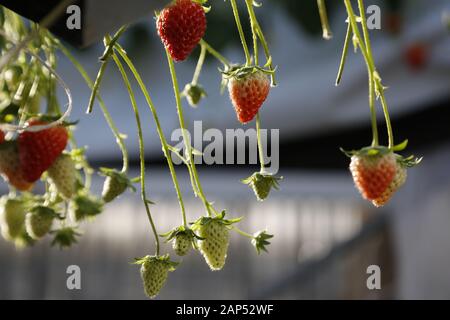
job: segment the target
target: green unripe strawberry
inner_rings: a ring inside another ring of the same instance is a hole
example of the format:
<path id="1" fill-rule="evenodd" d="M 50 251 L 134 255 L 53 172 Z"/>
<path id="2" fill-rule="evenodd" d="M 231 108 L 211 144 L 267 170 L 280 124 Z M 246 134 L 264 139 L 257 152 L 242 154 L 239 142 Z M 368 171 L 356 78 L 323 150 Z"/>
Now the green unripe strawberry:
<path id="1" fill-rule="evenodd" d="M 173 241 L 172 246 L 175 252 L 178 256 L 183 256 L 187 255 L 190 251 L 192 247 L 192 237 L 190 236 L 186 233 L 180 233 L 175 236 L 175 237 Z"/>
<path id="2" fill-rule="evenodd" d="M 172 246 L 175 252 L 179 256 L 184 256 L 188 254 L 193 247 L 197 249 L 196 242 L 195 240 L 203 240 L 193 232 L 194 231 L 186 226 L 182 225 L 166 233 L 161 235 L 161 236 L 166 238 L 166 242 L 172 241 Z"/>
<path id="3" fill-rule="evenodd" d="M 199 248 L 211 270 L 221 270 L 224 265 L 226 260 L 229 243 L 229 230 L 227 226 L 214 218 L 209 218 L 204 224 L 200 225 L 198 232 L 199 236 L 205 240 L 199 241 Z"/>
<path id="4" fill-rule="evenodd" d="M 144 291 L 149 298 L 155 298 L 159 293 L 165 284 L 168 276 L 168 271 L 174 271 L 177 265 L 177 263 L 171 261 L 168 255 L 163 256 L 146 256 L 142 258 L 136 260 L 135 264 L 140 264 L 141 266 L 140 272 L 144 287 Z"/>
<path id="5" fill-rule="evenodd" d="M 231 225 L 240 221 L 242 218 L 228 220 L 224 219 L 225 215 L 225 211 L 214 217 L 202 217 L 193 223 L 192 230 L 198 231 L 198 238 L 201 239 L 198 243 L 198 247 L 210 268 L 213 271 L 222 269 L 226 260 L 229 242 L 229 230 Z"/>
<path id="6" fill-rule="evenodd" d="M 76 171 L 75 164 L 70 155 L 66 154 L 61 154 L 49 168 L 47 171 L 49 176 L 56 187 L 59 193 L 64 197 L 68 199 L 72 198 L 76 191 Z"/>
<path id="7" fill-rule="evenodd" d="M 256 196 L 258 201 L 264 201 L 268 196 L 272 188 L 276 190 L 280 189 L 278 181 L 282 179 L 282 177 L 276 177 L 270 174 L 265 173 L 255 172 L 253 175 L 241 181 L 248 185 L 254 192 Z"/>
<path id="8" fill-rule="evenodd" d="M 35 239 L 31 238 L 31 236 L 25 231 L 27 230 L 22 230 L 22 231 L 14 240 L 14 245 L 15 245 L 17 249 L 22 249 L 34 245 L 35 241 Z"/>
<path id="9" fill-rule="evenodd" d="M 4 198 L 1 200 L 0 213 L 0 222 L 2 234 L 5 239 L 9 240 L 13 240 L 19 236 L 24 229 L 26 210 L 23 201 L 19 199 L 9 198 Z"/>
<path id="10" fill-rule="evenodd" d="M 56 212 L 52 209 L 47 207 L 41 206 L 37 206 L 30 211 L 26 216 L 25 224 L 26 230 L 30 237 L 36 240 L 40 239 L 46 235 L 50 230 L 52 226 L 54 218 L 56 217 Z"/>
<path id="11" fill-rule="evenodd" d="M 69 212 L 73 219 L 78 222 L 84 220 L 84 219 L 93 217 L 99 214 L 103 211 L 103 202 L 95 197 L 89 195 L 85 195 L 81 194 L 74 197 L 70 203 L 69 208 Z"/>
<path id="12" fill-rule="evenodd" d="M 103 187 L 102 194 L 102 198 L 105 203 L 111 202 L 112 201 L 126 191 L 127 187 L 134 189 L 131 183 L 126 174 L 117 171 L 113 169 L 101 168 L 101 174 L 107 177 L 106 178 Z"/>
<path id="13" fill-rule="evenodd" d="M 203 88 L 203 87 L 197 84 L 192 84 L 190 83 L 186 85 L 182 94 L 186 98 L 188 102 L 191 107 L 197 107 L 202 98 L 207 96 L 206 92 Z"/>

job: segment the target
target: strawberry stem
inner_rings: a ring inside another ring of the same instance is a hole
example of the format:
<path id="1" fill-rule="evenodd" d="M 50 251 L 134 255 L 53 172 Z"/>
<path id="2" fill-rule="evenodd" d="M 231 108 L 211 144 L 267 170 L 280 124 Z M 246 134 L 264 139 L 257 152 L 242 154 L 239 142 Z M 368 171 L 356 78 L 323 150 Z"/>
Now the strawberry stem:
<path id="1" fill-rule="evenodd" d="M 349 0 L 344 0 L 349 19 L 349 21 L 353 33 L 357 39 L 357 42 L 365 61 L 368 70 L 369 84 L 369 105 L 371 113 L 371 118 L 373 139 L 372 143 L 373 147 L 378 145 L 378 135 L 376 115 L 376 110 L 374 104 L 374 97 L 373 76 L 375 69 L 373 59 L 367 50 L 366 44 L 369 43 L 370 46 L 370 40 L 368 37 L 368 30 L 364 31 L 367 38 L 363 40 L 360 33 L 359 28 L 357 24 L 356 17 L 353 11 L 351 4 Z M 367 28 L 365 16 L 362 20 L 363 30 Z"/>
<path id="2" fill-rule="evenodd" d="M 114 45 L 120 37 L 125 30 L 126 30 L 127 26 L 125 25 L 120 28 L 109 42 L 109 43 L 105 44 L 106 50 L 101 58 L 101 66 L 97 75 L 92 91 L 89 101 L 86 113 L 91 113 L 93 108 L 94 103 L 102 80 L 109 60 L 108 58 L 112 53 L 112 49 Z"/>
<path id="3" fill-rule="evenodd" d="M 245 0 L 248 12 L 250 19 L 251 28 L 252 32 L 253 44 L 254 55 L 255 65 L 258 66 L 259 64 L 258 44 L 258 40 L 256 22 L 257 21 L 254 10 L 253 9 L 253 0 Z"/>
<path id="4" fill-rule="evenodd" d="M 204 45 L 200 45 L 201 49 L 198 61 L 196 67 L 191 84 L 193 85 L 197 85 L 205 59 L 206 55 L 206 48 Z"/>
<path id="5" fill-rule="evenodd" d="M 116 42 L 115 48 L 130 69 L 139 85 L 149 107 L 155 122 L 157 130 L 161 143 L 169 168 L 174 186 L 177 196 L 182 216 L 183 225 L 186 227 L 188 226 L 185 209 L 184 203 L 182 195 L 176 173 L 174 167 L 170 150 L 166 139 L 160 123 L 156 108 L 146 87 L 140 75 L 132 62 L 129 58 L 124 49 Z"/>
<path id="6" fill-rule="evenodd" d="M 237 7 L 236 0 L 230 0 L 234 16 L 242 45 L 244 52 L 246 60 L 246 66 L 250 66 L 251 64 L 251 58 L 247 44 L 243 30 L 239 15 L 239 12 Z"/>
<path id="7" fill-rule="evenodd" d="M 264 155 L 261 137 L 261 128 L 260 113 L 258 112 L 256 116 L 256 125 L 257 137 L 258 149 L 260 164 L 261 168 L 261 172 L 262 174 L 265 170 L 265 164 Z"/>
<path id="8" fill-rule="evenodd" d="M 129 160 L 128 152 L 123 139 L 110 114 L 99 92 L 98 91 L 96 97 L 106 121 L 112 132 L 115 138 L 116 142 L 119 147 L 121 151 L 123 160 L 123 164 L 121 172 L 124 173 L 128 172 Z M 64 46 L 57 40 L 57 45 L 62 52 L 71 62 L 78 71 L 90 89 L 93 90 L 93 82 L 89 76 L 86 71 L 65 46 Z"/>
<path id="9" fill-rule="evenodd" d="M 345 66 L 350 41 L 352 34 L 352 30 L 350 22 L 349 21 L 347 28 L 342 54 L 338 71 L 335 83 L 336 87 L 340 84 Z"/>
<path id="10" fill-rule="evenodd" d="M 252 239 L 256 238 L 252 235 L 238 228 L 234 225 L 233 226 L 232 224 L 231 229 L 235 231 L 239 234 L 250 239 Z"/>
<path id="11" fill-rule="evenodd" d="M 253 6 L 253 5 L 249 3 L 253 1 L 245 0 L 249 2 L 247 6 L 248 11 L 251 22 L 252 28 L 252 33 L 255 38 L 255 34 L 259 39 L 264 50 L 265 56 L 267 60 L 266 65 L 268 64 L 269 68 L 272 72 L 271 73 L 271 86 L 277 86 L 275 75 L 275 70 L 273 66 L 272 61 L 271 55 L 268 44 L 266 40 L 263 32 L 257 19 Z M 254 41 L 255 51 L 255 64 L 258 65 L 256 61 L 258 54 L 258 48 L 256 43 Z"/>
<path id="12" fill-rule="evenodd" d="M 156 255 L 159 256 L 160 250 L 160 245 L 159 238 L 151 212 L 149 206 L 149 200 L 147 199 L 145 181 L 145 154 L 143 136 L 140 117 L 139 112 L 134 94 L 129 80 L 125 70 L 122 64 L 119 59 L 113 51 L 111 55 L 117 66 L 121 74 L 125 84 L 129 93 L 130 99 L 135 116 L 138 132 L 139 143 L 140 163 L 140 172 L 141 194 L 141 198 L 144 204 L 147 215 L 155 238 L 156 248 Z"/>
<path id="13" fill-rule="evenodd" d="M 219 61 L 226 67 L 228 67 L 232 64 L 226 58 L 213 48 L 203 39 L 200 40 L 200 45 L 204 47 L 205 47 L 208 52 L 209 53 Z"/>
<path id="14" fill-rule="evenodd" d="M 317 4 L 318 4 L 320 18 L 323 32 L 323 38 L 327 40 L 331 39 L 333 35 L 330 29 L 327 13 L 325 2 L 324 0 L 317 0 Z"/>
<path id="15" fill-rule="evenodd" d="M 182 134 L 184 143 L 189 160 L 188 164 L 191 168 L 195 183 L 198 190 L 198 194 L 202 201 L 204 205 L 207 212 L 208 216 L 212 216 L 210 205 L 205 196 L 202 188 L 196 167 L 192 151 L 192 147 L 186 133 L 187 131 L 185 124 L 182 105 L 181 101 L 181 97 L 175 68 L 173 61 L 168 50 L 166 48 L 166 54 L 169 66 L 173 87 L 176 102 L 176 106 L 179 120 L 180 128 L 182 130 Z"/>

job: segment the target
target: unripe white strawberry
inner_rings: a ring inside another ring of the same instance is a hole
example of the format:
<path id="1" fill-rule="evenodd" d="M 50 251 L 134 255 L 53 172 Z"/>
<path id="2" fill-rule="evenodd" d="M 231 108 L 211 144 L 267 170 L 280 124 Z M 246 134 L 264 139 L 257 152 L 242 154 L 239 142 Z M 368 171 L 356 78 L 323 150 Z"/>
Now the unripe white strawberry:
<path id="1" fill-rule="evenodd" d="M 1 230 L 2 234 L 5 239 L 10 241 L 16 239 L 21 233 L 24 229 L 26 210 L 22 199 L 4 197 L 1 199 L 0 210 L 0 222 Z"/>
<path id="2" fill-rule="evenodd" d="M 56 214 L 54 210 L 50 208 L 42 206 L 38 206 L 29 211 L 26 216 L 25 224 L 26 230 L 30 237 L 37 240 L 45 236 L 50 230 L 52 226 Z"/>
<path id="3" fill-rule="evenodd" d="M 49 176 L 56 187 L 59 193 L 64 197 L 68 199 L 72 198 L 76 191 L 76 171 L 75 164 L 70 155 L 66 154 L 61 154 L 49 168 L 47 171 Z"/>
<path id="4" fill-rule="evenodd" d="M 159 293 L 165 284 L 168 276 L 168 271 L 174 271 L 178 264 L 174 262 L 170 261 L 170 257 L 167 255 L 163 256 L 146 256 L 142 258 L 137 259 L 135 263 L 141 265 L 140 272 L 144 287 L 144 291 L 149 298 L 155 298 Z"/>

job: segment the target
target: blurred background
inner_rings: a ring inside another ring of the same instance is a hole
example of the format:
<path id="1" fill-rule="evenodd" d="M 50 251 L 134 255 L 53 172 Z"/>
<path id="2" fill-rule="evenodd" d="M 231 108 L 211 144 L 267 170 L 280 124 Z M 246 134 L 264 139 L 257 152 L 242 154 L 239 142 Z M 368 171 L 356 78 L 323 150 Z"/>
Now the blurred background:
<path id="1" fill-rule="evenodd" d="M 222 272 L 210 272 L 199 254 L 191 254 L 170 278 L 159 299 L 450 299 L 450 167 L 450 29 L 444 18 L 450 14 L 450 3 L 446 0 L 366 1 L 366 5 L 376 4 L 381 7 L 382 29 L 371 31 L 374 56 L 385 86 L 397 143 L 409 138 L 410 144 L 406 152 L 425 157 L 422 164 L 408 171 L 408 182 L 383 209 L 376 209 L 360 198 L 348 171 L 348 160 L 338 149 L 356 149 L 371 143 L 366 66 L 359 54 L 349 53 L 341 85 L 333 86 L 346 30 L 344 5 L 339 1 L 328 1 L 333 38 L 330 42 L 322 39 L 316 1 L 266 0 L 258 12 L 270 45 L 274 62 L 278 67 L 278 87 L 274 88 L 261 111 L 263 128 L 280 130 L 280 174 L 284 176 L 280 190 L 263 203 L 256 202 L 252 192 L 239 180 L 250 175 L 256 168 L 249 165 L 201 165 L 198 170 L 208 198 L 234 216 L 247 216 L 242 227 L 253 232 L 265 228 L 275 235 L 268 253 L 258 256 L 249 241 L 233 233 L 226 266 Z M 137 266 L 129 264 L 134 258 L 153 252 L 153 242 L 145 213 L 138 194 L 128 194 L 110 206 L 93 222 L 82 226 L 84 235 L 78 245 L 67 251 L 49 247 L 49 240 L 19 251 L 6 241 L 0 241 L 0 299 L 144 299 L 144 295 Z M 158 110 L 165 133 L 169 137 L 178 124 L 167 65 L 161 43 L 156 33 L 152 13 L 148 13 L 132 25 L 121 41 L 143 76 Z M 70 87 L 74 96 L 73 120 L 80 120 L 76 134 L 79 145 L 89 145 L 87 153 L 92 165 L 121 167 L 120 153 L 98 107 L 91 116 L 84 115 L 90 92 L 73 66 L 61 54 L 57 70 Z M 144 125 L 149 197 L 158 204 L 152 207 L 161 234 L 179 223 L 178 205 L 151 117 L 143 96 L 137 95 Z M 220 79 L 217 62 L 208 58 L 200 80 L 209 95 L 195 110 L 185 103 L 187 122 L 203 120 L 203 129 L 250 128 L 254 125 L 240 126 L 227 96 L 219 93 Z M 120 130 L 128 136 L 127 142 L 136 174 L 138 169 L 138 140 L 127 92 L 117 71 L 110 65 L 102 85 L 101 93 Z M 242 62 L 243 58 L 229 3 L 214 0 L 213 9 L 208 15 L 207 40 L 233 62 Z M 98 57 L 103 53 L 103 44 L 98 43 L 83 49 L 70 48 L 93 78 L 99 68 Z M 181 178 L 189 216 L 192 221 L 203 213 L 200 201 L 191 195 L 189 181 L 184 167 L 178 166 L 177 171 Z M 73 264 L 80 266 L 82 274 L 82 289 L 71 291 L 66 288 L 66 268 Z M 198 54 L 197 50 L 186 63 L 176 65 L 181 86 L 191 80 Z M 381 266 L 382 290 L 367 290 L 367 268 L 371 265 Z M 95 178 L 94 189 L 100 194 L 103 178 Z M 383 114 L 379 108 L 380 133 L 384 132 Z M 2 195 L 7 192 L 6 184 L 1 184 Z"/>

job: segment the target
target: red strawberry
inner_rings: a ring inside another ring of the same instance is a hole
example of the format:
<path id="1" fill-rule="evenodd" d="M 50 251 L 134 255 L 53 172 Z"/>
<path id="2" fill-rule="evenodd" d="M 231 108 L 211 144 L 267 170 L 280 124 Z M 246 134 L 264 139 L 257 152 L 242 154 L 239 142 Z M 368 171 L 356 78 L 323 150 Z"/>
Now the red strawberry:
<path id="1" fill-rule="evenodd" d="M 244 72 L 244 74 L 231 77 L 228 82 L 228 87 L 230 98 L 233 104 L 240 122 L 244 124 L 252 120 L 256 115 L 269 94 L 270 88 L 270 81 L 267 75 L 260 70 L 254 70 L 250 72 Z"/>
<path id="2" fill-rule="evenodd" d="M 29 132 L 25 131 L 18 136 L 20 165 L 21 165 L 23 171 L 25 180 L 29 182 L 34 182 L 38 180 L 44 171 L 46 171 L 54 162 L 66 147 L 68 136 L 67 130 L 62 126 L 58 126 L 36 132 Z M 32 120 L 28 122 L 28 126 L 45 125 L 46 122 L 38 120 Z"/>
<path id="3" fill-rule="evenodd" d="M 350 169 L 356 186 L 364 198 L 368 200 L 374 200 L 380 197 L 388 188 L 395 176 L 396 172 L 396 160 L 395 156 L 391 151 L 383 152 L 370 152 L 377 149 L 369 149 L 355 153 L 351 158 Z"/>
<path id="4" fill-rule="evenodd" d="M 0 145 L 0 172 L 5 180 L 11 185 L 21 191 L 27 191 L 32 188 L 33 184 L 28 182 L 24 179 L 23 172 L 20 166 L 19 159 L 19 155 L 17 145 L 15 141 L 8 141 L 10 142 L 5 142 Z"/>
<path id="5" fill-rule="evenodd" d="M 161 11 L 157 19 L 157 31 L 164 45 L 168 50 L 172 58 L 176 61 L 182 61 L 186 59 L 197 45 L 205 33 L 207 23 L 204 8 L 198 3 L 191 0 L 177 0 Z"/>
<path id="6" fill-rule="evenodd" d="M 5 140 L 5 136 L 4 132 L 0 130 L 0 144 L 2 144 Z"/>
<path id="7" fill-rule="evenodd" d="M 404 57 L 409 67 L 414 70 L 417 71 L 425 67 L 426 63 L 427 63 L 429 54 L 427 46 L 423 43 L 418 42 L 412 44 L 407 47 L 405 53 L 404 52 Z"/>

